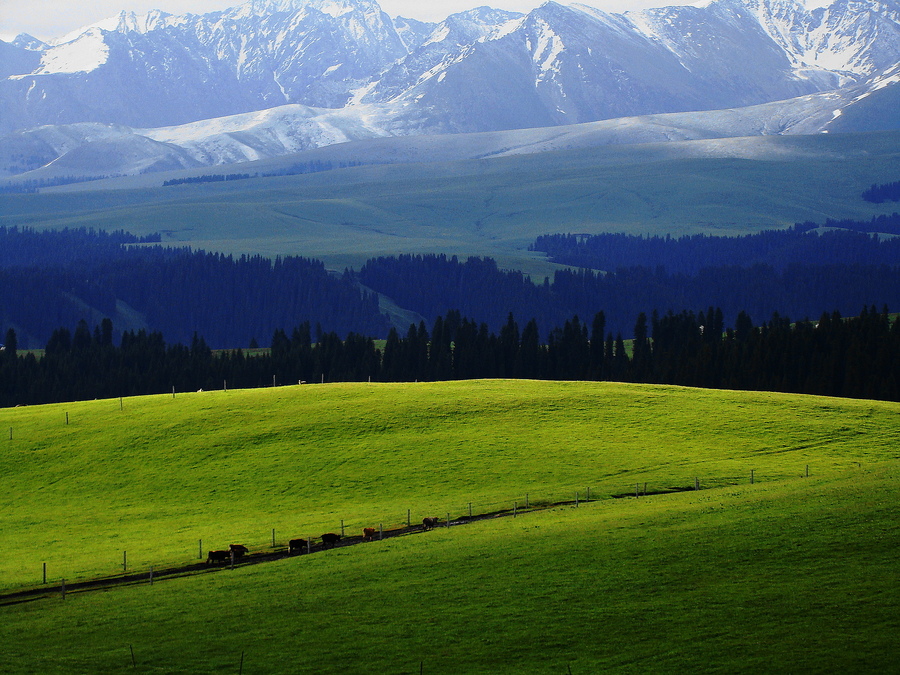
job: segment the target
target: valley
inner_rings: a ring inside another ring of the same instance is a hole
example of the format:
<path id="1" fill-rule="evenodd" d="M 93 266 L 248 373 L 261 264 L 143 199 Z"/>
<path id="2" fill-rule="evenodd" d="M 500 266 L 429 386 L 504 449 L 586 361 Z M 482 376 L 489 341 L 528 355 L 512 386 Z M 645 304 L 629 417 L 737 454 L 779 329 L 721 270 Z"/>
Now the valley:
<path id="1" fill-rule="evenodd" d="M 123 229 L 139 236 L 161 231 L 165 243 L 228 253 L 293 254 L 322 259 L 330 269 L 358 268 L 369 258 L 381 255 L 442 252 L 462 256 L 492 256 L 503 267 L 522 270 L 538 279 L 553 273 L 554 266 L 526 248 L 537 236 L 554 232 L 658 234 L 742 234 L 830 218 L 869 218 L 892 209 L 863 201 L 859 195 L 873 183 L 886 182 L 895 175 L 900 136 L 892 131 L 867 134 L 704 140 L 639 145 L 577 148 L 486 159 L 359 166 L 301 175 L 161 187 L 163 181 L 184 175 L 179 172 L 98 181 L 23 195 L 0 195 L 0 225 L 44 228 L 85 227 L 110 230 Z M 271 171 L 317 157 L 300 155 L 258 165 L 239 165 L 248 173 Z"/>

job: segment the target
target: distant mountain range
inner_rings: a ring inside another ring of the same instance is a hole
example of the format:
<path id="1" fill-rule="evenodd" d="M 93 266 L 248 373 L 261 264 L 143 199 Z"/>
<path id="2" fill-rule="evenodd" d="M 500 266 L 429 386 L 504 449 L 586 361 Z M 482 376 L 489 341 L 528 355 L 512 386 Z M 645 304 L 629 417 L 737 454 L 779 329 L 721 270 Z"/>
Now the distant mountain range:
<path id="1" fill-rule="evenodd" d="M 842 0 L 811 10 L 795 0 L 713 0 L 706 4 L 611 14 L 583 5 L 548 2 L 526 15 L 483 7 L 452 15 L 438 25 L 387 16 L 374 0 L 251 0 L 232 9 L 203 15 L 135 14 L 124 13 L 46 44 L 23 34 L 0 49 L 0 175 L 34 179 L 64 175 L 97 176 L 200 167 L 274 157 L 342 142 L 396 136 L 489 132 L 591 123 L 593 143 L 900 128 L 900 4 L 892 0 Z M 606 123 L 598 137 L 597 121 L 622 118 L 628 122 Z"/>

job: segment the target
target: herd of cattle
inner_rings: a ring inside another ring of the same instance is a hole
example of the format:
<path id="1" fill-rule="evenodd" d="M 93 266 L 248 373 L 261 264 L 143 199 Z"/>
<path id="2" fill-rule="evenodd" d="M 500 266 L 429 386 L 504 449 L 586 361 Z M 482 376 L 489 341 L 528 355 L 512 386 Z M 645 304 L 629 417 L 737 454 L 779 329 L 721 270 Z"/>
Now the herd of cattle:
<path id="1" fill-rule="evenodd" d="M 212 550 L 208 552 L 207 564 L 224 564 L 238 562 L 250 551 L 246 546 L 239 544 L 231 544 L 228 550 Z M 312 552 L 312 548 L 315 544 L 313 539 L 293 539 L 289 541 L 288 552 L 292 555 Z M 343 536 L 335 533 L 326 533 L 320 536 L 322 549 L 334 548 Z M 426 531 L 435 528 L 440 520 L 436 517 L 425 517 L 422 522 L 422 529 Z M 380 530 L 373 528 L 363 528 L 363 541 L 373 541 Z"/>

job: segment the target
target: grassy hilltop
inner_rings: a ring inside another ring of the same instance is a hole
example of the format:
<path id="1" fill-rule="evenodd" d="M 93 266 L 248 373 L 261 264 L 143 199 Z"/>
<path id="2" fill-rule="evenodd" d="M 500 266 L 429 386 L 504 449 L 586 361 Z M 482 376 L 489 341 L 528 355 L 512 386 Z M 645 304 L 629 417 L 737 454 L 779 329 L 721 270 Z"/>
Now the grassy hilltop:
<path id="1" fill-rule="evenodd" d="M 242 541 L 254 551 L 270 550 L 273 527 L 280 547 L 288 538 L 370 526 L 395 527 L 423 516 L 485 512 L 525 504 L 573 499 L 590 489 L 594 502 L 485 521 L 215 573 L 0 606 L 0 656 L 10 672 L 115 672 L 136 670 L 150 672 L 237 672 L 243 651 L 245 672 L 367 673 L 546 673 L 694 669 L 810 672 L 883 669 L 897 663 L 900 595 L 898 504 L 900 405 L 880 402 L 604 383 L 479 381 L 425 384 L 325 385 L 124 399 L 0 410 L 0 470 L 6 489 L 0 503 L 4 554 L 0 559 L 0 593 L 40 584 L 44 561 L 52 582 L 117 574 L 127 550 L 130 570 L 196 562 L 199 538 L 207 550 Z M 646 482 L 648 491 L 692 486 L 698 476 L 703 490 L 615 499 Z"/>

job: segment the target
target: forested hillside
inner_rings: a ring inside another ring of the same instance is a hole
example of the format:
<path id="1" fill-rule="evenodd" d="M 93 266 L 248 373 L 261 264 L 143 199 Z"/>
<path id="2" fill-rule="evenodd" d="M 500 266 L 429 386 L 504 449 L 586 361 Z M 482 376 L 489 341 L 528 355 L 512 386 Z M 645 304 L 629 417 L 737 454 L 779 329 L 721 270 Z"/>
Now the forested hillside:
<path id="1" fill-rule="evenodd" d="M 540 341 L 546 343 L 550 330 L 576 315 L 586 318 L 604 311 L 608 331 L 632 337 L 635 316 L 713 306 L 720 308 L 726 324 L 733 325 L 742 310 L 762 322 L 776 313 L 802 320 L 835 311 L 851 316 L 867 305 L 900 307 L 900 238 L 870 233 L 900 231 L 900 216 L 893 215 L 866 222 L 828 221 L 824 230 L 806 222 L 788 230 L 738 237 L 693 236 L 678 239 L 611 234 L 594 236 L 550 235 L 539 238 L 533 247 L 547 251 L 554 261 L 582 269 L 557 270 L 551 279 L 533 280 L 517 270 L 501 270 L 493 259 L 437 255 L 407 255 L 371 259 L 357 272 L 329 273 L 321 262 L 297 257 L 269 259 L 258 256 L 231 256 L 152 245 L 157 235 L 140 240 L 124 232 L 107 233 L 79 230 L 44 232 L 0 228 L 0 332 L 15 327 L 20 348 L 41 348 L 58 327 L 73 329 L 80 320 L 96 326 L 104 317 L 113 319 L 116 341 L 125 330 L 159 332 L 174 343 L 189 344 L 196 332 L 213 348 L 247 348 L 254 339 L 264 344 L 275 331 L 308 322 L 316 332 L 386 338 L 391 324 L 380 311 L 374 290 L 430 324 L 453 309 L 497 333 L 511 313 L 525 323 L 533 318 L 541 328 Z"/>
<path id="2" fill-rule="evenodd" d="M 776 312 L 801 319 L 817 317 L 824 311 L 854 314 L 865 304 L 900 306 L 900 239 L 879 240 L 876 236 L 843 230 L 823 235 L 769 232 L 747 237 L 691 237 L 678 240 L 613 234 L 594 237 L 559 235 L 539 239 L 556 262 L 583 268 L 556 271 L 552 278 L 536 285 L 519 272 L 500 270 L 493 260 L 473 258 L 464 261 L 442 255 L 404 256 L 369 260 L 357 274 L 362 284 L 394 299 L 398 304 L 419 313 L 430 322 L 454 308 L 498 331 L 510 311 L 519 317 L 536 319 L 541 326 L 560 325 L 573 315 L 590 316 L 602 310 L 612 331 L 631 336 L 635 316 L 642 313 L 677 311 L 713 305 L 722 309 L 726 322 L 733 323 L 741 311 L 766 320 Z"/>
<path id="3" fill-rule="evenodd" d="M 355 331 L 373 335 L 386 335 L 388 320 L 379 313 L 377 299 L 371 294 L 362 292 L 351 280 L 330 275 L 321 262 L 298 257 L 279 258 L 274 261 L 257 256 L 233 256 L 157 246 L 132 246 L 140 241 L 122 232 L 111 234 L 82 230 L 40 233 L 0 227 L 0 327 L 16 327 L 20 347 L 41 348 L 57 327 L 74 327 L 81 319 L 95 325 L 104 317 L 115 318 L 119 332 L 126 318 L 134 327 L 163 332 L 172 340 L 187 345 L 197 332 L 215 347 L 247 347 L 254 338 L 266 341 L 276 329 L 306 321 L 342 335 Z"/>

